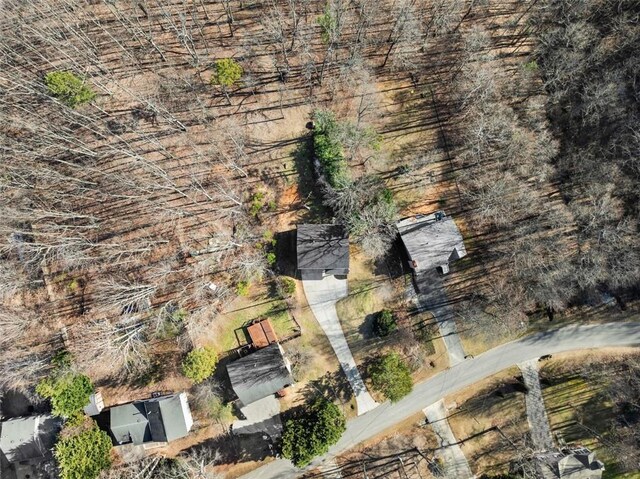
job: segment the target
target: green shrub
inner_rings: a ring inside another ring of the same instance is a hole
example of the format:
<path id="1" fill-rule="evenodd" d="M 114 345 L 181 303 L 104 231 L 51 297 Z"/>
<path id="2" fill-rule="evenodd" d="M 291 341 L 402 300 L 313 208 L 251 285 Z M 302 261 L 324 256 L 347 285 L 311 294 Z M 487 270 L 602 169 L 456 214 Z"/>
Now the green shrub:
<path id="1" fill-rule="evenodd" d="M 349 181 L 346 158 L 345 160 L 339 133 L 339 125 L 332 112 L 324 110 L 318 110 L 314 112 L 314 131 L 313 144 L 315 157 L 319 162 L 323 173 L 328 183 L 335 188 L 341 188 L 346 186 Z"/>
<path id="2" fill-rule="evenodd" d="M 224 403 L 220 398 L 216 397 L 212 397 L 208 402 L 205 412 L 209 418 L 221 424 L 228 424 L 232 422 L 234 418 L 232 405 L 229 403 Z"/>
<path id="3" fill-rule="evenodd" d="M 52 365 L 59 369 L 70 369 L 72 362 L 72 355 L 67 349 L 63 349 L 56 352 L 51 360 Z"/>
<path id="4" fill-rule="evenodd" d="M 335 404 L 323 398 L 318 398 L 305 408 L 301 414 L 285 422 L 282 439 L 282 455 L 291 460 L 298 468 L 306 465 L 316 456 L 325 454 L 331 445 L 336 444 L 346 429 L 346 421 L 343 413 Z"/>
<path id="5" fill-rule="evenodd" d="M 250 216 L 256 217 L 263 208 L 265 204 L 264 202 L 265 194 L 262 192 L 256 192 L 251 197 L 251 201 L 249 209 Z"/>
<path id="6" fill-rule="evenodd" d="M 89 397 L 94 391 L 91 381 L 87 376 L 66 371 L 68 372 L 57 372 L 51 377 L 43 379 L 36 387 L 36 393 L 51 400 L 53 414 L 75 421 L 82 416 L 82 411 L 85 406 L 89 404 Z"/>
<path id="7" fill-rule="evenodd" d="M 70 72 L 65 71 L 47 72 L 44 80 L 50 95 L 58 99 L 63 103 L 71 108 L 91 101 L 96 95 L 89 86 L 87 86 L 83 80 Z"/>
<path id="8" fill-rule="evenodd" d="M 292 296 L 296 290 L 296 282 L 294 279 L 286 277 L 280 277 L 280 283 L 282 294 L 288 297 Z"/>
<path id="9" fill-rule="evenodd" d="M 164 308 L 158 312 L 158 320 L 156 323 L 155 335 L 158 339 L 165 340 L 176 338 L 181 334 L 185 326 L 185 320 L 188 316 L 189 312 L 182 308 L 174 309 L 172 305 L 168 308 Z"/>
<path id="10" fill-rule="evenodd" d="M 216 60 L 213 74 L 211 80 L 211 84 L 221 86 L 225 88 L 231 86 L 240 80 L 243 73 L 243 69 L 233 58 L 226 58 L 222 59 Z"/>
<path id="11" fill-rule="evenodd" d="M 218 357 L 216 351 L 210 347 L 192 349 L 182 363 L 182 368 L 183 374 L 197 384 L 203 381 L 212 375 L 218 362 Z"/>
<path id="12" fill-rule="evenodd" d="M 62 437 L 55 446 L 55 457 L 59 467 L 61 479 L 96 479 L 104 469 L 108 469 L 111 465 L 110 452 L 112 444 L 108 434 L 95 426 L 90 429 L 68 437 Z"/>
<path id="13" fill-rule="evenodd" d="M 376 314 L 373 327 L 375 334 L 381 337 L 386 337 L 391 333 L 397 330 L 396 320 L 392 311 L 387 309 L 385 309 Z"/>
<path id="14" fill-rule="evenodd" d="M 263 234 L 262 238 L 266 247 L 267 246 L 275 247 L 277 241 L 274 237 L 274 233 L 270 230 L 266 230 Z"/>
<path id="15" fill-rule="evenodd" d="M 396 402 L 408 394 L 412 391 L 413 383 L 408 365 L 402 359 L 397 353 L 390 353 L 380 357 L 370 366 L 369 371 L 370 378 L 374 389 L 380 392 L 388 399 L 392 402 Z"/>
<path id="16" fill-rule="evenodd" d="M 250 283 L 247 281 L 241 281 L 237 283 L 236 288 L 236 293 L 240 296 L 247 296 L 249 292 Z"/>
<path id="17" fill-rule="evenodd" d="M 266 256 L 266 260 L 269 265 L 269 266 L 273 266 L 276 264 L 277 258 L 275 253 L 271 252 L 268 252 Z"/>
<path id="18" fill-rule="evenodd" d="M 323 14 L 317 18 L 317 23 L 322 27 L 322 38 L 323 42 L 327 43 L 330 41 L 337 26 L 337 22 L 335 17 L 332 13 L 329 5 L 327 5 Z"/>
<path id="19" fill-rule="evenodd" d="M 330 138 L 327 134 L 321 133 L 314 133 L 314 150 L 315 156 L 321 165 L 322 171 L 327 181 L 332 187 L 337 188 L 345 187 L 348 182 L 347 165 L 343 152 L 342 145 L 338 142 Z"/>

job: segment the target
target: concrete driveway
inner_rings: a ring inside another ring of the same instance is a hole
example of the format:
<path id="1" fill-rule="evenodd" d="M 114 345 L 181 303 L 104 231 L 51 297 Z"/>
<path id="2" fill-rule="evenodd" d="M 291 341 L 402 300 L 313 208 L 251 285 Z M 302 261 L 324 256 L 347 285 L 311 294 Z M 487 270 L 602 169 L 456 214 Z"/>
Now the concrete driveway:
<path id="1" fill-rule="evenodd" d="M 282 425 L 280 417 L 280 403 L 275 395 L 271 395 L 248 405 L 242 408 L 241 411 L 246 419 L 238 419 L 233 422 L 232 429 L 235 434 L 254 434 L 261 433 L 266 434 L 273 438 L 281 437 Z"/>
<path id="2" fill-rule="evenodd" d="M 428 405 L 513 365 L 548 354 L 553 354 L 565 351 L 607 347 L 640 345 L 640 321 L 629 323 L 613 323 L 593 325 L 578 325 L 534 334 L 516 341 L 499 346 L 442 372 L 423 382 L 416 384 L 410 394 L 395 404 L 386 402 L 370 412 L 348 421 L 347 429 L 338 443 L 331 447 L 327 455 L 316 459 L 310 464 L 309 469 L 318 466 L 362 442 L 372 438 L 419 412 Z M 295 479 L 303 472 L 286 459 L 278 459 L 243 476 L 242 479 Z"/>
<path id="3" fill-rule="evenodd" d="M 551 450 L 555 447 L 547 414 L 543 398 L 542 393 L 538 370 L 538 359 L 533 359 L 518 365 L 523 375 L 523 379 L 528 390 L 525 398 L 527 417 L 530 428 L 530 434 L 533 445 L 536 451 L 547 451 Z"/>
<path id="4" fill-rule="evenodd" d="M 434 454 L 441 459 L 444 465 L 445 477 L 449 478 L 464 479 L 471 479 L 473 476 L 467 460 L 447 420 L 447 413 L 443 399 L 423 409 L 423 411 L 428 420 L 430 425 L 437 437 L 440 447 Z"/>
<path id="5" fill-rule="evenodd" d="M 359 372 L 341 327 L 336 308 L 336 302 L 348 296 L 347 280 L 335 278 L 334 276 L 328 276 L 320 280 L 303 280 L 302 282 L 307 300 L 313 313 L 327 337 L 354 392 L 358 415 L 368 412 L 378 405 L 369 394 Z"/>
<path id="6" fill-rule="evenodd" d="M 457 331 L 455 320 L 455 314 L 451 305 L 448 299 L 444 288 L 441 274 L 434 270 L 432 272 L 422 273 L 415 279 L 418 286 L 417 296 L 421 310 L 431 312 L 437 322 L 440 334 L 444 341 L 449 357 L 449 366 L 453 366 L 465 360 L 465 353 Z"/>

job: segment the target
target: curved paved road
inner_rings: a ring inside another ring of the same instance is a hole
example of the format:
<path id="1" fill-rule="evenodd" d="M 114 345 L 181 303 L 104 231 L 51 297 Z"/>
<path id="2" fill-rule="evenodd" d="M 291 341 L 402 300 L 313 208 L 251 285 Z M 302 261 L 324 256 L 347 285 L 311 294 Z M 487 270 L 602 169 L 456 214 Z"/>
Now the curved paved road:
<path id="1" fill-rule="evenodd" d="M 375 409 L 348 422 L 346 432 L 338 443 L 332 447 L 327 455 L 314 461 L 310 467 L 315 467 L 362 442 L 377 435 L 442 398 L 511 366 L 543 355 L 575 350 L 607 347 L 640 345 L 640 321 L 631 323 L 616 323 L 595 325 L 571 326 L 560 329 L 532 335 L 513 342 L 502 345 L 457 365 L 423 382 L 416 384 L 412 393 L 399 402 L 391 405 L 388 401 Z M 241 479 L 294 479 L 302 472 L 287 460 L 278 459 L 242 477 Z"/>

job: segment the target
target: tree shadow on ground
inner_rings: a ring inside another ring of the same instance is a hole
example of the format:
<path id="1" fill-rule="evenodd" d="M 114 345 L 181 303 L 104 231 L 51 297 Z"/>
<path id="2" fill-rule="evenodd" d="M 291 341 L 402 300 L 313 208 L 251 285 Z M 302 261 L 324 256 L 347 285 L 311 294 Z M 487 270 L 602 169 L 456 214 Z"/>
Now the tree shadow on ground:
<path id="1" fill-rule="evenodd" d="M 35 414 L 43 414 L 50 411 L 50 406 L 48 401 L 39 399 L 35 394 L 31 395 L 15 390 L 2 391 L 0 399 L 0 415 L 6 418 L 10 418 L 23 416 L 27 416 Z"/>
<path id="2" fill-rule="evenodd" d="M 273 457 L 277 449 L 274 439 L 262 433 L 248 434 L 237 434 L 227 433 L 206 440 L 186 450 L 185 453 L 197 453 L 201 451 L 215 452 L 216 460 L 216 464 L 233 464 L 257 461 L 261 461 L 269 457 Z"/>
<path id="3" fill-rule="evenodd" d="M 276 244 L 277 270 L 280 274 L 295 278 L 297 270 L 296 237 L 296 230 L 289 230 L 287 231 L 279 232 L 275 234 Z"/>
<path id="4" fill-rule="evenodd" d="M 374 325 L 376 317 L 379 313 L 371 313 L 366 315 L 363 322 L 359 325 L 358 331 L 364 340 L 369 341 L 374 341 L 377 339 L 382 339 L 377 336 L 374 330 Z"/>
<path id="5" fill-rule="evenodd" d="M 390 280 L 396 279 L 408 273 L 405 267 L 408 263 L 408 258 L 405 248 L 398 234 L 394 240 L 385 255 L 375 260 L 374 265 L 374 275 L 387 275 Z"/>
<path id="6" fill-rule="evenodd" d="M 353 397 L 353 391 L 349 382 L 341 368 L 339 370 L 325 373 L 324 375 L 317 379 L 309 381 L 302 391 L 305 400 L 310 401 L 318 397 L 323 397 L 333 401 L 334 397 L 344 404 L 349 403 Z"/>

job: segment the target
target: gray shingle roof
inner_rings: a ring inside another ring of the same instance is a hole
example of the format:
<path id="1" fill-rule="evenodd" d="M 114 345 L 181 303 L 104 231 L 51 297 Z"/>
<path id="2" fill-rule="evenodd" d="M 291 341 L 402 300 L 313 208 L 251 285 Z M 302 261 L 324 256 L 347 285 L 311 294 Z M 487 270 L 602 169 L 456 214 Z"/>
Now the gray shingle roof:
<path id="1" fill-rule="evenodd" d="M 132 443 L 138 445 L 151 441 L 151 436 L 149 428 L 149 422 L 146 416 L 146 411 L 144 406 L 144 402 L 137 402 L 117 406 L 110 408 L 110 429 L 117 443 L 120 444 Z"/>
<path id="2" fill-rule="evenodd" d="M 59 418 L 49 415 L 22 417 L 0 422 L 0 476 L 4 479 L 18 479 L 28 477 L 35 479 L 52 479 L 57 477 L 55 463 L 52 450 L 63 423 Z"/>
<path id="3" fill-rule="evenodd" d="M 306 269 L 329 270 L 339 269 L 346 270 L 349 268 L 349 244 L 348 235 L 345 227 L 341 225 L 337 225 L 323 224 L 319 225 L 307 224 L 297 225 L 297 257 L 298 269 L 302 270 Z"/>
<path id="4" fill-rule="evenodd" d="M 293 384 L 294 382 L 279 344 L 274 343 L 227 365 L 227 370 L 233 389 L 244 406 L 273 394 L 286 387 Z"/>
<path id="5" fill-rule="evenodd" d="M 550 451 L 538 454 L 534 459 L 537 473 L 541 479 L 600 479 L 605 466 L 596 459 L 594 453 L 585 448 L 576 448 L 559 451 Z"/>
<path id="6" fill-rule="evenodd" d="M 179 394 L 175 394 L 121 405 L 110 408 L 110 431 L 117 444 L 124 444 L 131 443 L 138 445 L 153 442 L 168 442 L 186 436 L 193 423 L 185 392 Z"/>
<path id="7" fill-rule="evenodd" d="M 56 442 L 57 435 L 61 427 L 61 421 L 56 417 L 49 415 L 41 415 L 39 416 L 21 417 L 8 420 L 0 423 L 0 449 L 5 456 L 8 462 L 14 462 L 27 461 L 35 458 L 44 457 Z"/>
<path id="8" fill-rule="evenodd" d="M 410 259 L 416 262 L 415 268 L 416 272 L 426 271 L 441 267 L 445 269 L 449 262 L 466 256 L 466 251 L 461 233 L 451 217 L 445 216 L 436 221 L 436 214 L 430 215 L 423 215 L 407 218 L 397 223 L 397 227 Z"/>

